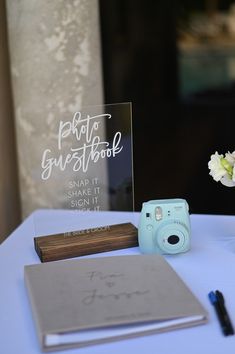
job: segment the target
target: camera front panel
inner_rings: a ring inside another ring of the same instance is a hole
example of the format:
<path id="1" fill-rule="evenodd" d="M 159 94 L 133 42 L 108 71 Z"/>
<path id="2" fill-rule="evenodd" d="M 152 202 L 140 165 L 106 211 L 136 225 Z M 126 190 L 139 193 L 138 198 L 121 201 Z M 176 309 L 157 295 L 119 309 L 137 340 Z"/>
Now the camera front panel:
<path id="1" fill-rule="evenodd" d="M 186 252 L 190 247 L 190 222 L 187 202 L 183 199 L 167 199 L 163 200 L 153 200 L 143 203 L 138 231 L 139 245 L 142 253 L 150 253 L 173 254 L 181 252 Z"/>

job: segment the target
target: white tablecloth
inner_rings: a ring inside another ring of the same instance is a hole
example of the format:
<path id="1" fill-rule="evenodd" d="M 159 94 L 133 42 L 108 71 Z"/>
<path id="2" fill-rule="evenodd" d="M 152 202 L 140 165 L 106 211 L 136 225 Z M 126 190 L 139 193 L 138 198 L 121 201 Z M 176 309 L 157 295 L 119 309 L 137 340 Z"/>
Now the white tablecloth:
<path id="1" fill-rule="evenodd" d="M 191 215 L 192 235 L 190 252 L 165 257 L 167 260 L 191 289 L 209 313 L 209 323 L 205 325 L 158 334 L 78 349 L 67 350 L 63 353 L 76 354 L 117 354 L 129 353 L 190 354 L 235 354 L 235 336 L 223 337 L 215 312 L 208 299 L 208 293 L 212 290 L 220 289 L 225 297 L 228 311 L 235 327 L 235 216 Z M 139 213 L 119 212 L 79 212 L 55 210 L 40 210 L 35 212 L 18 227 L 0 247 L 0 352 L 4 354 L 32 354 L 41 352 L 39 347 L 31 311 L 23 279 L 24 264 L 41 263 L 34 249 L 33 237 L 39 235 L 57 233 L 125 222 L 131 222 L 137 226 L 139 218 Z M 106 255 L 139 254 L 139 247 L 105 253 Z M 98 254 L 91 257 L 100 257 L 104 254 Z"/>

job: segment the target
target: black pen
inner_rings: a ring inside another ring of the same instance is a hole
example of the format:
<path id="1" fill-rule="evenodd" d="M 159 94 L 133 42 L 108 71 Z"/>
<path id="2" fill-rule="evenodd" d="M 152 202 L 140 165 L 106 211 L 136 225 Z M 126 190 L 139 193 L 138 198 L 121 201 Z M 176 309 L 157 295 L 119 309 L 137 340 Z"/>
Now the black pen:
<path id="1" fill-rule="evenodd" d="M 216 290 L 216 292 L 211 291 L 208 295 L 211 303 L 214 307 L 224 335 L 226 336 L 234 334 L 234 330 L 230 319 L 227 311 L 225 307 L 225 303 L 223 295 L 220 291 Z"/>

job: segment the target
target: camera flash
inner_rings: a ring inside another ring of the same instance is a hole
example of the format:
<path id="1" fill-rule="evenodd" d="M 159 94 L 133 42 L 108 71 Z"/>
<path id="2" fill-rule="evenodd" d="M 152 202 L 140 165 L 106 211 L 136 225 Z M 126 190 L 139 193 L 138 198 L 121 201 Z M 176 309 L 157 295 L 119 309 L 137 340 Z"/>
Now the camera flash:
<path id="1" fill-rule="evenodd" d="M 163 216 L 162 213 L 162 208 L 158 206 L 157 208 L 156 206 L 155 212 L 155 216 L 157 221 L 161 220 Z"/>

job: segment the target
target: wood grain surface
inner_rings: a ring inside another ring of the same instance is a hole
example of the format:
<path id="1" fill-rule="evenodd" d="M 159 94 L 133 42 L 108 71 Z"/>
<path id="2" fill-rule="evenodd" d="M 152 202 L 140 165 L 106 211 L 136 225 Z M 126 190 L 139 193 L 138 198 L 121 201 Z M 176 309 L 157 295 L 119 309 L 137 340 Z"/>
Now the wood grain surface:
<path id="1" fill-rule="evenodd" d="M 138 246 L 138 240 L 137 229 L 132 223 L 122 223 L 124 224 L 108 225 L 101 227 L 53 235 L 34 237 L 34 243 L 35 249 L 42 263 L 43 262 L 53 261 L 57 260 L 98 253 Z"/>

